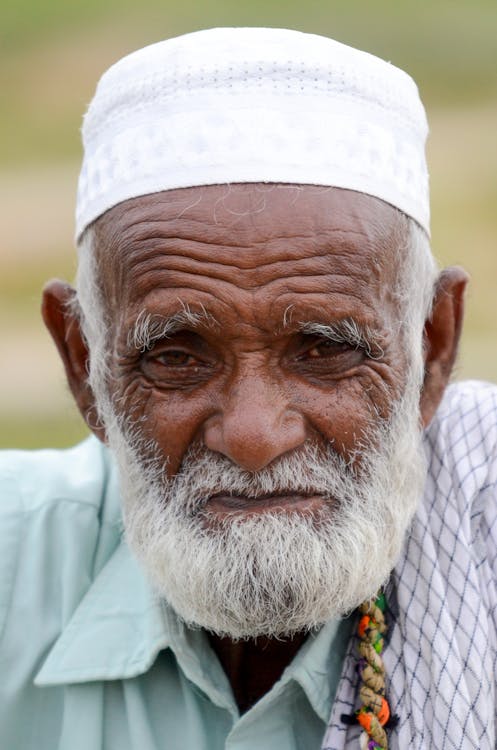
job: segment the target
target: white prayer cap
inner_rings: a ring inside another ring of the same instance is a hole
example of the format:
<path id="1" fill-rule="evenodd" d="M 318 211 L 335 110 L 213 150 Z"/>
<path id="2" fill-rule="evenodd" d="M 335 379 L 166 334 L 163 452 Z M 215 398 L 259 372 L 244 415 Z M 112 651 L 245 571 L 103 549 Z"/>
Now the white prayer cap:
<path id="1" fill-rule="evenodd" d="M 125 57 L 104 73 L 83 124 L 84 158 L 78 188 L 76 228 L 77 239 L 91 222 L 111 207 L 127 199 L 168 189 L 214 184 L 256 182 L 307 184 L 341 187 L 377 196 L 415 219 L 429 234 L 429 191 L 424 149 L 427 132 L 426 116 L 415 83 L 405 72 L 376 57 L 320 36 L 288 30 L 257 28 L 221 28 L 192 33 L 149 46 Z"/>

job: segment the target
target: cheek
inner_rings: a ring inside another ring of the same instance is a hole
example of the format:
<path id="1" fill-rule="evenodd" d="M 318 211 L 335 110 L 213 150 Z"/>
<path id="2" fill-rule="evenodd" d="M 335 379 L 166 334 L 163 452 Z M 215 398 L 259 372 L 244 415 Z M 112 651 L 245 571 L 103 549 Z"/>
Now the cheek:
<path id="1" fill-rule="evenodd" d="M 198 391 L 190 393 L 178 392 L 163 392 L 141 383 L 135 383 L 128 387 L 119 400 L 123 414 L 129 415 L 140 427 L 140 432 L 144 439 L 150 439 L 155 442 L 164 456 L 168 458 L 168 475 L 177 473 L 184 456 L 189 447 L 201 439 L 202 425 L 212 410 L 210 400 L 202 393 Z"/>
<path id="2" fill-rule="evenodd" d="M 335 449 L 348 461 L 357 448 L 358 442 L 368 431 L 368 425 L 370 426 L 370 415 L 354 395 L 349 393 L 336 393 L 331 398 L 329 394 L 320 394 L 309 403 L 306 412 L 307 419 L 312 428 L 324 441 L 332 443 Z"/>
<path id="3" fill-rule="evenodd" d="M 376 429 L 380 420 L 388 419 L 398 394 L 392 383 L 386 382 L 383 374 L 369 372 L 365 375 L 341 380 L 332 387 L 325 389 L 307 386 L 299 389 L 295 396 L 295 403 L 305 416 L 313 432 L 318 434 L 321 439 L 332 443 L 336 451 L 346 459 L 354 462 L 360 462 L 360 446 L 374 442 Z"/>

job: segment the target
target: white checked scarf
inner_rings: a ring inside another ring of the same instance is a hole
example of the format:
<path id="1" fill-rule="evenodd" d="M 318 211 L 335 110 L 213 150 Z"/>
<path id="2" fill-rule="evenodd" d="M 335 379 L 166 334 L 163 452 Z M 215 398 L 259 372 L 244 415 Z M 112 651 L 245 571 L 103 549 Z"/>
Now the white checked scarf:
<path id="1" fill-rule="evenodd" d="M 400 718 L 397 727 L 388 731 L 391 750 L 470 750 L 494 750 L 496 746 L 497 544 L 497 387 L 482 383 L 468 382 L 451 386 L 425 436 L 429 470 L 423 501 L 414 520 L 402 557 L 394 571 L 386 594 L 390 627 L 383 655 L 386 672 L 386 693 L 392 712 Z M 361 726 L 345 726 L 340 717 L 357 709 L 357 641 L 353 637 L 349 646 L 322 750 L 359 750 Z"/>

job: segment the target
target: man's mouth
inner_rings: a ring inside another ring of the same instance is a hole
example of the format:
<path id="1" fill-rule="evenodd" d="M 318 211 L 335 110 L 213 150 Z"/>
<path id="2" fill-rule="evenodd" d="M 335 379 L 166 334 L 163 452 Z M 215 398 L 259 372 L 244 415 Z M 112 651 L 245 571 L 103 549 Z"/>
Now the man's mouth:
<path id="1" fill-rule="evenodd" d="M 210 513 L 221 514 L 247 513 L 254 514 L 268 511 L 286 513 L 306 513 L 319 511 L 327 501 L 323 495 L 318 495 L 291 493 L 285 494 L 269 493 L 255 497 L 253 496 L 221 493 L 210 496 L 204 508 Z"/>

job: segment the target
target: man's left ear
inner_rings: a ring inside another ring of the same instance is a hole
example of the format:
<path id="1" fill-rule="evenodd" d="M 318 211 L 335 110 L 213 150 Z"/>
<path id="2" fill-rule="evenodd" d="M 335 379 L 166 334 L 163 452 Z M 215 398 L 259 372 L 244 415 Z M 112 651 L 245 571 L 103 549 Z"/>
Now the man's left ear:
<path id="1" fill-rule="evenodd" d="M 425 371 L 420 403 L 421 420 L 424 427 L 429 424 L 441 400 L 455 363 L 462 327 L 464 308 L 464 294 L 469 277 L 461 267 L 449 267 L 441 272 L 436 284 L 431 318 L 425 322 L 424 337 L 424 349 Z"/>

